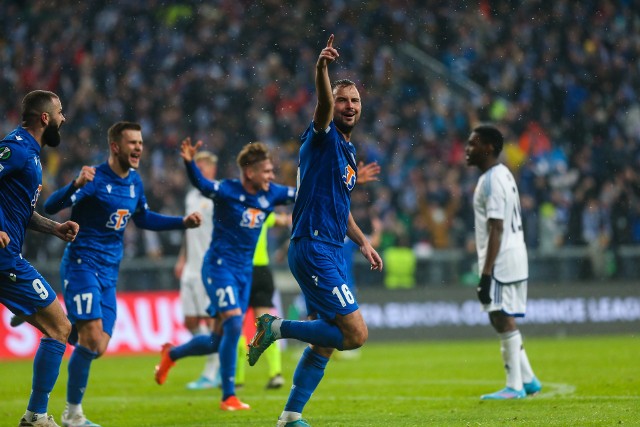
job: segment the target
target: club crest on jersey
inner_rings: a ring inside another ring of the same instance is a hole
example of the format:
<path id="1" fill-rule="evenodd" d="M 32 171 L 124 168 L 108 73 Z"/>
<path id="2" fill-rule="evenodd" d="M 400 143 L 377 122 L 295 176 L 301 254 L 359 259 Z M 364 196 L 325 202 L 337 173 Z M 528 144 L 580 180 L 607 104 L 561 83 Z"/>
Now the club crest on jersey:
<path id="1" fill-rule="evenodd" d="M 130 186 L 130 196 L 131 198 L 135 198 L 136 197 L 135 192 L 135 187 L 132 183 Z"/>
<path id="2" fill-rule="evenodd" d="M 355 170 L 350 166 L 352 165 L 347 164 L 345 168 L 345 173 L 342 177 L 347 188 L 350 192 L 354 187 L 356 182 L 356 174 Z"/>
<path id="3" fill-rule="evenodd" d="M 251 228 L 252 229 L 261 227 L 266 217 L 266 215 L 262 210 L 253 208 L 247 208 L 242 214 L 240 225 L 243 227 Z"/>
<path id="4" fill-rule="evenodd" d="M 119 230 L 126 227 L 128 220 L 131 215 L 128 209 L 119 209 L 113 213 L 109 216 L 109 220 L 106 224 L 106 227 L 114 229 Z"/>
<path id="5" fill-rule="evenodd" d="M 258 202 L 261 207 L 266 209 L 270 204 L 266 197 L 265 196 L 261 196 L 258 198 Z"/>

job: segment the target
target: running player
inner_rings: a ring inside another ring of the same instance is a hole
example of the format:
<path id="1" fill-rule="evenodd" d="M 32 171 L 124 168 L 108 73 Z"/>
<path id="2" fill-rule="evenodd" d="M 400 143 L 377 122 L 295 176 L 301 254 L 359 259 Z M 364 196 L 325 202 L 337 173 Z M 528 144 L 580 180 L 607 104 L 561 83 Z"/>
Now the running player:
<path id="1" fill-rule="evenodd" d="M 61 224 L 43 217 L 34 211 L 42 186 L 42 165 L 40 159 L 41 150 L 46 146 L 57 147 L 61 139 L 59 130 L 65 120 L 60 99 L 55 93 L 41 90 L 29 92 L 22 100 L 22 124 L 0 141 L 0 302 L 21 319 L 25 320 L 43 333 L 33 364 L 32 391 L 26 411 L 18 426 L 58 427 L 52 416 L 47 414 L 49 396 L 55 384 L 71 327 L 53 289 L 40 273 L 21 255 L 22 246 L 27 228 L 53 235 L 68 242 L 73 242 L 80 228 L 76 222 L 68 221 Z"/>
<path id="2" fill-rule="evenodd" d="M 175 347 L 168 343 L 163 346 L 160 364 L 156 366 L 155 379 L 158 384 L 163 384 L 176 361 L 184 357 L 219 352 L 222 387 L 222 398 L 220 409 L 228 411 L 245 410 L 250 409 L 249 405 L 239 400 L 235 393 L 235 381 L 237 346 L 242 330 L 243 316 L 248 307 L 252 276 L 253 260 L 256 244 L 265 219 L 277 205 L 292 203 L 295 196 L 295 188 L 272 183 L 274 172 L 270 154 L 265 144 L 251 143 L 244 146 L 236 159 L 242 178 L 217 181 L 210 181 L 204 178 L 193 161 L 194 157 L 202 142 L 192 145 L 190 138 L 186 138 L 181 144 L 181 155 L 185 161 L 189 178 L 192 184 L 215 202 L 213 237 L 202 266 L 202 278 L 211 302 L 209 314 L 216 319 L 213 333 L 209 336 L 197 336 L 185 344 Z"/>
<path id="3" fill-rule="evenodd" d="M 100 427 L 85 417 L 81 404 L 88 382 L 92 361 L 104 354 L 111 337 L 116 319 L 116 287 L 119 265 L 123 255 L 123 238 L 125 229 L 131 219 L 140 228 L 158 231 L 198 227 L 202 219 L 198 212 L 182 217 L 161 215 L 150 210 L 147 204 L 140 175 L 136 172 L 143 150 L 143 142 L 140 125 L 132 122 L 116 122 L 108 131 L 109 156 L 107 161 L 97 166 L 83 166 L 77 178 L 51 195 L 45 203 L 45 212 L 52 214 L 71 206 L 71 219 L 79 223 L 81 230 L 76 240 L 68 245 L 65 251 L 60 269 L 66 308 L 73 327 L 69 342 L 75 346 L 68 365 L 67 402 L 62 417 L 63 427 Z"/>

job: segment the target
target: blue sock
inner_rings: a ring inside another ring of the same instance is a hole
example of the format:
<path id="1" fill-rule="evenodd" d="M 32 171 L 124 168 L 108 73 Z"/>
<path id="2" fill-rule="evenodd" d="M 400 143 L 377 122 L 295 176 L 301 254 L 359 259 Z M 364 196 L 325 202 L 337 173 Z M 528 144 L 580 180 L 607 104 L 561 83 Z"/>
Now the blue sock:
<path id="1" fill-rule="evenodd" d="M 62 358 L 66 348 L 66 345 L 52 338 L 45 337 L 41 339 L 39 346 L 34 359 L 33 368 L 32 391 L 28 405 L 27 410 L 37 413 L 46 413 L 49 399 L 49 395 L 53 388 L 57 379 Z"/>
<path id="2" fill-rule="evenodd" d="M 220 343 L 220 336 L 212 332 L 210 335 L 199 335 L 194 337 L 189 341 L 179 346 L 172 348 L 169 353 L 170 358 L 175 361 L 188 356 L 196 356 L 212 354 L 217 351 Z"/>
<path id="3" fill-rule="evenodd" d="M 242 332 L 242 316 L 234 316 L 227 319 L 223 324 L 223 334 L 220 343 L 219 355 L 220 359 L 220 370 L 223 394 L 222 400 L 226 400 L 230 396 L 235 395 L 235 378 L 237 355 L 237 347 L 240 336 Z"/>
<path id="4" fill-rule="evenodd" d="M 77 344 L 70 358 L 68 366 L 67 402 L 73 404 L 81 404 L 83 396 L 88 383 L 90 367 L 92 362 L 98 355 L 98 354 L 80 345 Z"/>
<path id="5" fill-rule="evenodd" d="M 325 368 L 329 359 L 316 353 L 308 346 L 304 351 L 295 370 L 293 378 L 293 383 L 288 400 L 285 406 L 285 411 L 302 413 L 303 409 L 320 382 L 324 374 Z"/>
<path id="6" fill-rule="evenodd" d="M 322 347 L 334 348 L 339 350 L 343 350 L 343 345 L 344 337 L 338 326 L 323 319 L 308 321 L 299 321 L 283 320 L 280 329 L 282 338 L 293 338 L 304 342 Z"/>

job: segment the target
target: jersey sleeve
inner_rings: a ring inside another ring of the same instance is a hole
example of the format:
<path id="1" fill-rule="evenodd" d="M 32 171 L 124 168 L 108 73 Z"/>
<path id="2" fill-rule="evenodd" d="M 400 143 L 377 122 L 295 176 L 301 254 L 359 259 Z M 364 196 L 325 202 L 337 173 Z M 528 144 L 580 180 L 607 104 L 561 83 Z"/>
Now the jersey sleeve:
<path id="1" fill-rule="evenodd" d="M 10 174 L 23 168 L 27 159 L 27 152 L 20 146 L 14 143 L 13 144 L 3 141 L 0 145 L 0 179 L 1 179 Z"/>
<path id="2" fill-rule="evenodd" d="M 183 218 L 178 216 L 168 216 L 151 211 L 149 208 L 141 181 L 138 181 L 138 189 L 140 196 L 135 212 L 132 217 L 135 224 L 140 228 L 154 231 L 158 231 L 180 229 L 184 229 Z"/>
<path id="3" fill-rule="evenodd" d="M 85 197 L 92 194 L 95 187 L 94 182 L 89 182 L 79 189 L 76 189 L 72 180 L 69 184 L 57 190 L 49 196 L 44 205 L 45 212 L 50 215 L 54 214 L 65 208 L 69 207 L 81 200 Z"/>
<path id="4" fill-rule="evenodd" d="M 185 162 L 188 177 L 193 186 L 197 188 L 204 196 L 213 199 L 215 199 L 218 194 L 220 190 L 220 181 L 211 181 L 205 178 L 202 174 L 196 165 L 194 160 L 190 162 Z"/>
<path id="5" fill-rule="evenodd" d="M 506 196 L 504 192 L 504 189 L 497 178 L 496 174 L 491 174 L 485 183 L 486 209 L 487 219 L 493 219 L 504 220 L 505 218 Z"/>
<path id="6" fill-rule="evenodd" d="M 271 185 L 274 192 L 274 196 L 273 205 L 282 205 L 291 204 L 295 201 L 296 191 L 295 187 L 284 186 L 284 185 L 272 183 Z"/>

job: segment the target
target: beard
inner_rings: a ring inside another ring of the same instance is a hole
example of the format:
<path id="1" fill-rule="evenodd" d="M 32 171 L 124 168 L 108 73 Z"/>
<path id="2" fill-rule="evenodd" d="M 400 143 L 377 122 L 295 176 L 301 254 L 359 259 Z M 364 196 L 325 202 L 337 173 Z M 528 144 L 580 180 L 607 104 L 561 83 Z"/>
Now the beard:
<path id="1" fill-rule="evenodd" d="M 350 134 L 353 129 L 357 123 L 356 119 L 353 124 L 348 124 L 341 120 L 335 120 L 335 117 L 334 119 L 334 123 L 337 129 L 341 131 L 344 134 Z"/>
<path id="2" fill-rule="evenodd" d="M 56 123 L 53 122 L 48 125 L 45 128 L 42 135 L 42 140 L 43 144 L 52 147 L 56 147 L 60 144 L 61 140 L 61 136 L 59 130 L 60 126 Z"/>

